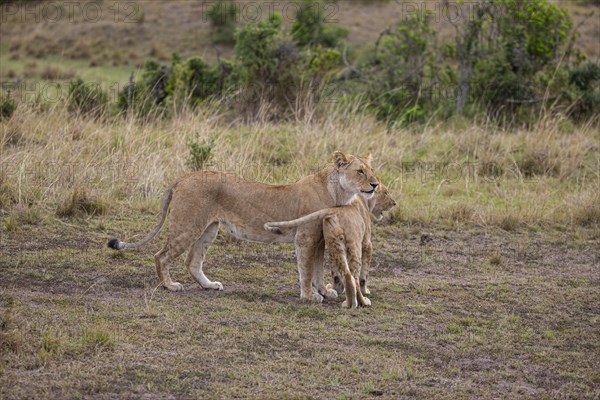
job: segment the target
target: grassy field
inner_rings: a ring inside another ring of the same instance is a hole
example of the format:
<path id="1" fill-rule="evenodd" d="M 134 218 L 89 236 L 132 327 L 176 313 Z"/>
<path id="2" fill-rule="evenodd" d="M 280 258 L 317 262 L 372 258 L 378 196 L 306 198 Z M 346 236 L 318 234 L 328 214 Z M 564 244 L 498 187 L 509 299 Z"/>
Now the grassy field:
<path id="1" fill-rule="evenodd" d="M 390 398 L 597 398 L 600 393 L 599 280 L 600 220 L 598 130 L 593 126 L 574 127 L 561 118 L 541 120 L 537 131 L 504 131 L 488 126 L 454 124 L 392 130 L 361 113 L 346 115 L 333 109 L 310 120 L 245 124 L 208 107 L 164 121 L 148 123 L 122 119 L 96 120 L 71 114 L 60 104 L 46 110 L 22 106 L 2 127 L 0 298 L 0 397 L 5 398 Z M 209 278 L 225 283 L 224 292 L 204 291 L 189 276 L 180 259 L 171 272 L 187 291 L 175 294 L 159 288 L 152 256 L 164 242 L 164 235 L 139 252 L 115 253 L 104 248 L 107 237 L 140 238 L 155 224 L 161 191 L 177 176 L 189 170 L 187 141 L 216 140 L 211 167 L 269 183 L 288 183 L 326 164 L 334 149 L 373 153 L 376 168 L 400 204 L 375 228 L 372 309 L 344 310 L 337 301 L 318 305 L 300 302 L 293 248 L 289 245 L 261 245 L 238 241 L 222 233 L 212 247 L 204 268 Z"/>
<path id="2" fill-rule="evenodd" d="M 404 128 L 386 126 L 358 107 L 349 110 L 336 104 L 305 105 L 291 120 L 274 122 L 260 109 L 252 123 L 209 102 L 194 110 L 179 110 L 169 119 L 145 121 L 107 115 L 96 118 L 74 113 L 61 101 L 40 101 L 31 93 L 16 97 L 20 102 L 11 119 L 0 119 L 0 399 L 44 398 L 135 399 L 205 398 L 450 399 L 596 399 L 600 398 L 600 132 L 598 122 L 576 125 L 558 110 L 543 110 L 532 129 L 503 129 L 484 120 L 451 119 Z M 162 193 L 175 178 L 190 171 L 190 143 L 214 143 L 213 155 L 205 167 L 272 184 L 290 183 L 327 165 L 334 150 L 373 155 L 375 169 L 399 203 L 374 230 L 374 258 L 370 284 L 373 307 L 354 310 L 341 309 L 341 299 L 314 305 L 301 301 L 293 246 L 241 242 L 222 231 L 209 251 L 204 270 L 208 278 L 224 283 L 223 292 L 203 291 L 183 266 L 183 256 L 170 269 L 174 279 L 184 284 L 185 292 L 173 293 L 160 288 L 152 256 L 165 244 L 165 232 L 140 251 L 116 253 L 104 247 L 108 238 L 139 239 L 154 227 Z M 141 2 L 137 23 L 123 23 L 129 9 L 104 14 L 98 23 L 41 21 L 34 30 L 17 15 L 4 15 L 0 29 L 0 79 L 4 82 L 62 83 L 78 77 L 105 85 L 114 101 L 113 83 L 119 85 L 148 57 L 167 60 L 173 51 L 212 58 L 207 24 L 195 17 L 201 10 L 200 2 Z M 400 15 L 397 1 L 339 1 L 339 23 L 351 28 L 350 41 L 359 52 Z M 576 22 L 585 21 L 576 45 L 598 60 L 599 18 L 585 18 L 594 7 L 577 2 L 558 2 L 571 11 Z M 441 23 L 438 28 L 447 39 L 452 28 Z"/>

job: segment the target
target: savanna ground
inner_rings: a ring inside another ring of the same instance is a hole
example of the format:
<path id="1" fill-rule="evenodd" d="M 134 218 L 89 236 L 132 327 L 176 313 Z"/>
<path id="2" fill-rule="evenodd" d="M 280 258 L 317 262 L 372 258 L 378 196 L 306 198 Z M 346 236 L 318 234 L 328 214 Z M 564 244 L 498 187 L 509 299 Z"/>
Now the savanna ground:
<path id="1" fill-rule="evenodd" d="M 558 113 L 546 109 L 533 129 L 502 129 L 486 121 L 454 120 L 405 128 L 386 126 L 359 109 L 349 112 L 332 103 L 287 121 L 244 121 L 211 104 L 178 113 L 170 119 L 146 121 L 122 118 L 94 118 L 72 113 L 64 103 L 21 102 L 10 119 L 0 120 L 0 398 L 485 398 L 599 398 L 600 389 L 600 133 L 596 123 L 576 125 Z M 224 170 L 268 183 L 290 183 L 326 164 L 334 150 L 374 155 L 374 166 L 399 203 L 374 230 L 374 258 L 370 284 L 373 308 L 344 311 L 336 300 L 314 305 L 300 301 L 293 246 L 244 243 L 221 233 L 210 250 L 204 267 L 208 278 L 224 283 L 224 292 L 203 291 L 183 267 L 183 256 L 170 270 L 186 291 L 172 294 L 159 287 L 152 256 L 165 241 L 164 233 L 140 251 L 116 253 L 104 247 L 108 238 L 139 239 L 155 224 L 162 192 L 173 179 L 189 171 L 190 141 L 215 143 L 207 168 Z M 177 2 L 166 11 L 161 3 L 147 2 L 143 23 L 122 25 L 109 21 L 84 28 L 84 24 L 39 24 L 37 31 L 10 19 L 0 27 L 0 78 L 33 78 L 43 82 L 79 77 L 124 83 L 134 63 L 189 46 L 191 54 L 206 48 L 208 27 L 184 18 L 194 3 Z M 393 19 L 394 1 L 368 6 L 349 1 L 340 11 L 340 24 L 353 27 L 349 40 L 358 45 L 377 36 L 368 26 Z M 597 59 L 598 18 L 587 20 L 577 44 Z M 583 20 L 590 8 L 572 3 L 573 18 Z M 39 38 L 46 28 L 55 31 L 43 44 Z M 149 27 L 161 31 L 157 40 Z"/>
<path id="2" fill-rule="evenodd" d="M 139 124 L 131 121 L 105 122 L 70 116 L 58 105 L 48 112 L 20 108 L 4 127 L 1 246 L 1 397 L 6 398 L 380 398 L 597 398 L 600 393 L 598 250 L 600 246 L 597 130 L 591 128 L 565 133 L 555 123 L 544 132 L 550 141 L 535 140 L 539 132 L 490 132 L 492 128 L 427 127 L 421 132 L 389 129 L 360 114 L 345 122 L 338 114 L 314 123 L 228 125 L 217 115 L 194 113 L 166 122 Z M 186 140 L 199 132 L 216 139 L 214 167 L 268 182 L 288 182 L 325 163 L 334 148 L 372 150 L 376 167 L 400 203 L 375 230 L 371 309 L 343 310 L 337 302 L 301 303 L 292 245 L 253 245 L 221 234 L 210 251 L 204 268 L 208 276 L 225 284 L 224 292 L 202 291 L 178 260 L 171 273 L 187 287 L 182 294 L 159 289 L 152 256 L 164 242 L 164 234 L 141 251 L 116 253 L 104 248 L 107 237 L 117 236 L 129 241 L 147 233 L 156 221 L 160 194 L 169 181 L 186 171 Z M 494 161 L 492 169 L 474 161 L 467 167 L 452 167 L 452 160 L 467 160 L 476 154 Z"/>
<path id="3" fill-rule="evenodd" d="M 306 304 L 299 301 L 296 269 L 291 246 L 268 246 L 218 239 L 207 261 L 207 275 L 226 284 L 223 292 L 201 290 L 182 267 L 173 269 L 174 276 L 186 284 L 186 292 L 174 294 L 158 288 L 150 254 L 159 249 L 156 243 L 143 252 L 114 254 L 100 248 L 106 232 L 85 224 L 57 224 L 50 227 L 28 226 L 15 235 L 3 236 L 2 323 L 2 398 L 388 398 L 598 398 L 598 274 L 597 241 L 569 240 L 562 234 L 523 232 L 507 234 L 499 230 L 473 229 L 462 232 L 435 230 L 425 237 L 418 228 L 384 227 L 376 230 L 371 309 L 341 310 L 338 303 Z M 106 229 L 150 229 L 150 215 L 114 218 Z"/>

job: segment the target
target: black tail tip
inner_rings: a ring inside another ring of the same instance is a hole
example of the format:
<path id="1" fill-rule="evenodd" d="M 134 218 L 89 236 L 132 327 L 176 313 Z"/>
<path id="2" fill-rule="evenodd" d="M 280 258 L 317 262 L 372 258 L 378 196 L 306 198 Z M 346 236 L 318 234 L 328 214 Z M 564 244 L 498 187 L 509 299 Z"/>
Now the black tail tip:
<path id="1" fill-rule="evenodd" d="M 119 240 L 115 238 L 111 239 L 107 242 L 107 247 L 111 248 L 115 250 L 119 250 L 118 244 L 119 246 Z"/>

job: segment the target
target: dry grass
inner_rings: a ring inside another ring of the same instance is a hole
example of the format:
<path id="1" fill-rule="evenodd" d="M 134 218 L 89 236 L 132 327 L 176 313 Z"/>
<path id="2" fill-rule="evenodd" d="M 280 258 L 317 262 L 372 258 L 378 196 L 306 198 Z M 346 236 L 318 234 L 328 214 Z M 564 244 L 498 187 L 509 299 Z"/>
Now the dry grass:
<path id="1" fill-rule="evenodd" d="M 293 182 L 327 163 L 333 151 L 340 149 L 353 153 L 373 153 L 377 169 L 400 203 L 395 213 L 397 221 L 421 225 L 440 224 L 450 226 L 498 226 L 509 231 L 525 226 L 582 225 L 597 226 L 594 204 L 598 201 L 599 171 L 598 128 L 592 125 L 565 130 L 559 118 L 542 122 L 536 130 L 502 131 L 486 125 L 456 125 L 425 126 L 417 131 L 386 127 L 367 115 L 359 113 L 349 115 L 333 106 L 329 110 L 305 113 L 296 121 L 279 123 L 261 122 L 248 124 L 232 118 L 211 105 L 194 111 L 184 111 L 170 120 L 150 122 L 108 118 L 97 120 L 69 113 L 60 102 L 45 111 L 22 103 L 9 121 L 3 121 L 1 134 L 3 169 L 0 190 L 0 206 L 7 210 L 34 208 L 57 211 L 62 216 L 102 214 L 119 209 L 122 204 L 143 208 L 149 199 L 157 199 L 166 186 L 188 170 L 189 141 L 215 143 L 209 168 L 231 172 L 247 178 L 275 184 Z"/>

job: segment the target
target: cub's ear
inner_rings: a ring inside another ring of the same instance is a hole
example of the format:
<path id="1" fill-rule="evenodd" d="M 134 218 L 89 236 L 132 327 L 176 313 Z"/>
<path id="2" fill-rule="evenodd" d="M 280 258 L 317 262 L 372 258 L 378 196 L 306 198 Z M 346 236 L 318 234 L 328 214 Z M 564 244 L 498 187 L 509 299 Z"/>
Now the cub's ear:
<path id="1" fill-rule="evenodd" d="M 333 156 L 333 159 L 335 164 L 338 168 L 349 164 L 350 163 L 349 159 L 346 154 L 343 153 L 339 151 L 336 151 Z"/>
<path id="2" fill-rule="evenodd" d="M 370 153 L 365 156 L 362 157 L 363 161 L 370 167 L 371 167 L 372 158 L 372 154 Z"/>

